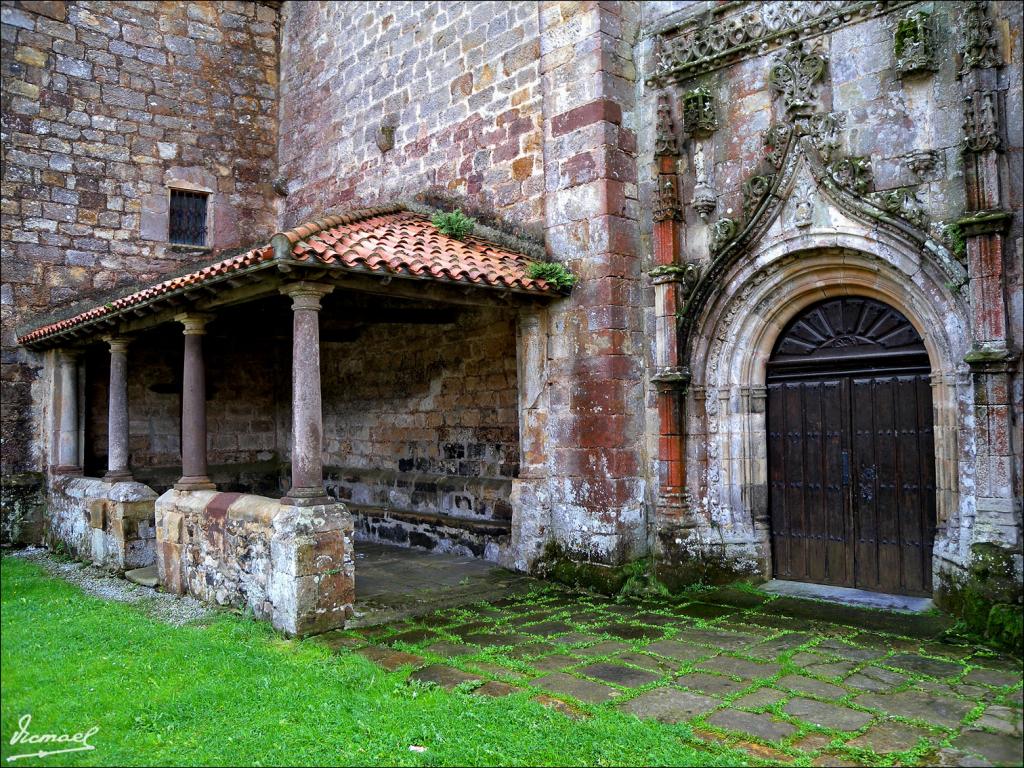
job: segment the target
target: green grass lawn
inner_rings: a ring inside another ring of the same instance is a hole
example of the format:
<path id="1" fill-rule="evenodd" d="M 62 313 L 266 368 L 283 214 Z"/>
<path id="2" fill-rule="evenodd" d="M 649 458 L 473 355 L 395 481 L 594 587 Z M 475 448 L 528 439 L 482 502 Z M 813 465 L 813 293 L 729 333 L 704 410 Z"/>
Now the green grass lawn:
<path id="1" fill-rule="evenodd" d="M 149 618 L 137 607 L 97 599 L 21 560 L 5 557 L 2 563 L 2 754 L 5 765 L 292 764 L 517 765 L 740 765 L 751 757 L 718 745 L 692 746 L 687 727 L 662 725 L 594 708 L 587 719 L 573 720 L 532 701 L 526 692 L 499 699 L 406 684 L 408 669 L 388 674 L 353 652 L 332 653 L 316 643 L 284 640 L 264 624 L 224 614 L 200 626 L 172 627 Z M 6 762 L 10 755 L 39 749 L 9 744 L 20 717 L 31 712 L 33 733 L 73 733 L 100 726 L 91 741 L 96 751 Z M 424 752 L 409 751 L 410 744 L 426 747 Z"/>

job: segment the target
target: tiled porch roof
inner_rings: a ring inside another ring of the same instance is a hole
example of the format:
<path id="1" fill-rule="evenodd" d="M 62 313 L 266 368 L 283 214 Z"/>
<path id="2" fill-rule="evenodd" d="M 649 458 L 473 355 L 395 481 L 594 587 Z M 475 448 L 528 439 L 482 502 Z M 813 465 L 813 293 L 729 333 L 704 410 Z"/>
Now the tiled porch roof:
<path id="1" fill-rule="evenodd" d="M 90 326 L 109 326 L 116 317 L 163 298 L 193 291 L 200 286 L 256 273 L 280 264 L 314 265 L 342 271 L 459 284 L 519 293 L 556 295 L 559 291 L 546 282 L 525 277 L 530 260 L 528 256 L 475 237 L 460 241 L 444 235 L 435 228 L 427 216 L 397 205 L 358 210 L 306 223 L 274 236 L 268 244 L 217 262 L 187 274 L 164 281 L 67 318 L 34 329 L 17 339 L 20 344 L 32 346 L 69 331 L 85 330 Z"/>

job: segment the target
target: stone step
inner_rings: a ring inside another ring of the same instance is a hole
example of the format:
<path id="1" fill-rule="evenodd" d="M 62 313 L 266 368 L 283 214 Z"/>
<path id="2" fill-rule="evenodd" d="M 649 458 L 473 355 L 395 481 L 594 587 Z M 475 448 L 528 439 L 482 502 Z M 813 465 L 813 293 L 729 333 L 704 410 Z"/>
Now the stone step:
<path id="1" fill-rule="evenodd" d="M 125 578 L 129 581 L 145 587 L 154 588 L 159 584 L 159 579 L 156 565 L 154 565 L 127 571 L 125 573 Z"/>

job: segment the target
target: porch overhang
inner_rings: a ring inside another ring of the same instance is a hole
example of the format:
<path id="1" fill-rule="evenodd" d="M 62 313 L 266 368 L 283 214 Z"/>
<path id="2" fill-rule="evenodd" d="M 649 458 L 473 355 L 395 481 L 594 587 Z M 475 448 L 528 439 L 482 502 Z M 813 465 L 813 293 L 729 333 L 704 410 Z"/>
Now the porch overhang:
<path id="1" fill-rule="evenodd" d="M 98 335 L 131 333 L 169 321 L 184 311 L 201 312 L 277 294 L 282 283 L 303 280 L 320 281 L 363 292 L 457 304 L 480 304 L 549 300 L 562 293 L 546 281 L 526 277 L 529 264 L 543 255 L 540 247 L 503 237 L 508 244 L 500 245 L 482 237 L 469 237 L 462 241 L 444 235 L 433 226 L 424 211 L 403 204 L 358 210 L 313 221 L 274 235 L 267 244 L 59 319 L 33 328 L 19 337 L 18 343 L 33 350 L 72 344 Z"/>

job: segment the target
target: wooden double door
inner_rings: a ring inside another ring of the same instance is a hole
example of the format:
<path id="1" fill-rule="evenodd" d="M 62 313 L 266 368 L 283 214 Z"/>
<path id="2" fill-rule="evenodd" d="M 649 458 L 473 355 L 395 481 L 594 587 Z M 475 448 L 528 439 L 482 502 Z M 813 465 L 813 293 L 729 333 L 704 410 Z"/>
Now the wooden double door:
<path id="1" fill-rule="evenodd" d="M 927 355 L 919 335 L 902 314 L 884 304 L 868 299 L 847 297 L 827 301 L 806 310 L 783 331 L 769 365 L 767 409 L 769 500 L 773 561 L 776 578 L 813 582 L 897 594 L 930 595 L 935 505 L 933 415 Z"/>

